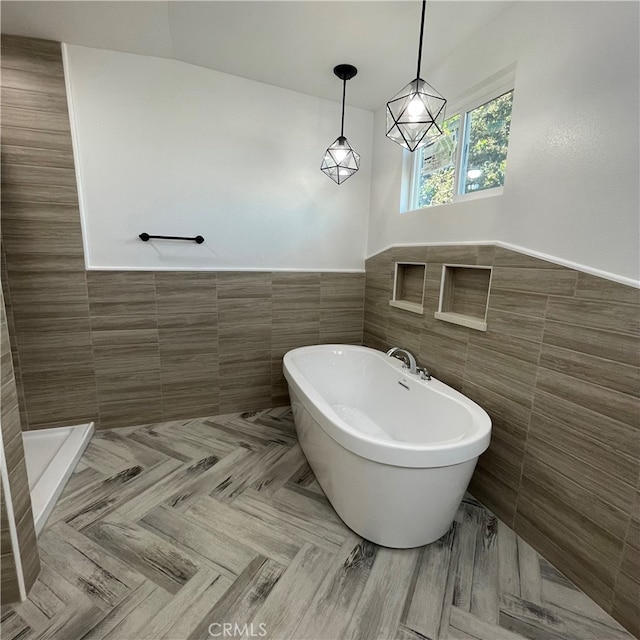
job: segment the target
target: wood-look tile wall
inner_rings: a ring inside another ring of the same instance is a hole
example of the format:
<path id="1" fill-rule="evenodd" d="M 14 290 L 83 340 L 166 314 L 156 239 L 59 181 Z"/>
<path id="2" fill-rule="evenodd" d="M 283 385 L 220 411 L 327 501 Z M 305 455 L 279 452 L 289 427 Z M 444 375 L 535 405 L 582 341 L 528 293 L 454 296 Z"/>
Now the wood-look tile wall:
<path id="1" fill-rule="evenodd" d="M 0 529 L 0 546 L 1 550 L 0 561 L 0 603 L 4 605 L 11 602 L 15 602 L 20 600 L 20 593 L 16 563 L 6 507 L 5 491 L 3 482 L 0 479 L 0 521 L 2 525 Z"/>
<path id="2" fill-rule="evenodd" d="M 288 404 L 288 394 L 282 371 L 282 357 L 290 348 L 322 342 L 362 343 L 364 273 L 143 272 L 93 271 L 86 273 L 87 307 L 85 316 L 59 314 L 37 318 L 37 301 L 32 319 L 21 309 L 14 319 L 17 336 L 17 352 L 22 371 L 27 429 L 95 421 L 99 427 L 106 428 L 278 406 Z M 63 286 L 58 293 L 63 304 L 65 295 Z M 15 286 L 10 273 L 9 284 Z"/>
<path id="3" fill-rule="evenodd" d="M 0 545 L 0 592 L 2 603 L 13 602 L 20 599 L 19 581 L 23 581 L 27 592 L 36 580 L 40 570 L 39 557 L 36 541 L 27 473 L 25 463 L 18 403 L 4 303 L 0 287 L 0 427 L 2 431 L 2 464 L 6 466 L 7 487 L 3 478 L 1 483 Z M 17 547 L 13 544 L 10 532 L 11 528 L 15 530 Z M 11 510 L 6 509 L 9 498 L 12 506 Z"/>
<path id="4" fill-rule="evenodd" d="M 486 409 L 494 422 L 490 450 L 481 457 L 471 485 L 472 492 L 612 614 L 638 635 L 640 591 L 638 585 L 640 536 L 638 516 L 640 441 L 640 294 L 639 290 L 497 247 L 477 246 L 394 248 L 367 260 L 366 272 L 364 344 L 384 350 L 399 344 L 417 352 L 420 361 L 436 376 L 473 399 Z M 438 303 L 442 263 L 494 265 L 485 333 L 433 319 Z M 395 261 L 427 261 L 424 316 L 389 307 Z"/>
<path id="5" fill-rule="evenodd" d="M 365 274 L 220 272 L 92 272 L 87 273 L 89 301 L 90 340 L 82 362 L 94 362 L 100 426 L 109 427 L 277 406 L 289 403 L 282 371 L 282 355 L 291 348 L 321 342 L 361 342 Z"/>
<path id="6" fill-rule="evenodd" d="M 29 429 L 94 421 L 101 427 L 111 427 L 260 408 L 289 403 L 282 372 L 282 354 L 296 346 L 326 342 L 362 343 L 364 273 L 140 272 L 85 272 L 85 268 L 60 43 L 2 36 L 2 206 L 4 277 L 12 334 L 24 427 Z"/>

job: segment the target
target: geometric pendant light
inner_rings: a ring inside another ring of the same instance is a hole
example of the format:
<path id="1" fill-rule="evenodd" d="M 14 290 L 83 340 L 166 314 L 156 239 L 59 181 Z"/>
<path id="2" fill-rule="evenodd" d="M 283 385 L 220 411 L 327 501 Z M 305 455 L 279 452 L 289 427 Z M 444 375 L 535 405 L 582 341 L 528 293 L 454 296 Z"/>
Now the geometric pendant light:
<path id="1" fill-rule="evenodd" d="M 387 103 L 386 116 L 386 135 L 392 140 L 412 152 L 416 149 L 432 142 L 443 133 L 446 99 L 430 85 L 420 77 L 425 16 L 426 0 L 422 1 L 422 13 L 416 78 L 407 85 Z"/>
<path id="2" fill-rule="evenodd" d="M 353 175 L 359 168 L 360 157 L 358 153 L 353 150 L 344 134 L 344 122 L 346 87 L 346 81 L 352 78 L 357 74 L 357 70 L 354 66 L 347 64 L 340 64 L 334 68 L 334 74 L 343 81 L 342 113 L 341 124 L 341 131 L 340 135 L 328 148 L 325 153 L 321 166 L 321 170 L 339 185 Z"/>

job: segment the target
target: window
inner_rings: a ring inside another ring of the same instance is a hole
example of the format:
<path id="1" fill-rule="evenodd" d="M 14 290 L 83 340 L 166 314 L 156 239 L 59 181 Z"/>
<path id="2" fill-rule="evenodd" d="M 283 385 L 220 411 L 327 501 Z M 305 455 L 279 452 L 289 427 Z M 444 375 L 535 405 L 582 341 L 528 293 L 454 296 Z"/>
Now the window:
<path id="1" fill-rule="evenodd" d="M 431 144 L 414 151 L 412 163 L 411 198 L 408 208 L 415 209 L 449 203 L 467 197 L 471 194 L 503 187 L 513 98 L 513 90 L 508 90 L 495 97 L 469 103 L 458 109 L 444 122 L 444 133 Z"/>
<path id="2" fill-rule="evenodd" d="M 455 167 L 457 152 L 460 115 L 456 114 L 444 121 L 444 133 L 431 144 L 416 150 L 415 165 L 414 174 L 416 175 L 415 196 L 417 200 L 414 208 L 419 208 L 449 203 L 453 199 L 455 179 Z"/>

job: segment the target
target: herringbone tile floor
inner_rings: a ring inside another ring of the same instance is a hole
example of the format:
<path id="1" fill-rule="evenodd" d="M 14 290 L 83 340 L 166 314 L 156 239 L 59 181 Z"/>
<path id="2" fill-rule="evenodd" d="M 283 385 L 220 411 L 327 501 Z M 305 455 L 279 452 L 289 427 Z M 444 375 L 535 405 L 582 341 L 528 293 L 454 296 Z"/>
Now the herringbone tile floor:
<path id="1" fill-rule="evenodd" d="M 605 640 L 631 637 L 613 620 L 503 524 L 470 497 L 466 498 L 449 533 L 432 545 L 412 550 L 390 550 L 362 540 L 343 524 L 324 497 L 297 444 L 290 410 L 285 408 L 249 414 L 237 414 L 98 432 L 91 442 L 39 540 L 43 568 L 27 602 L 2 608 L 3 639 L 112 640 L 260 637 L 279 639 L 402 639 L 471 638 L 489 640 L 560 638 Z"/>

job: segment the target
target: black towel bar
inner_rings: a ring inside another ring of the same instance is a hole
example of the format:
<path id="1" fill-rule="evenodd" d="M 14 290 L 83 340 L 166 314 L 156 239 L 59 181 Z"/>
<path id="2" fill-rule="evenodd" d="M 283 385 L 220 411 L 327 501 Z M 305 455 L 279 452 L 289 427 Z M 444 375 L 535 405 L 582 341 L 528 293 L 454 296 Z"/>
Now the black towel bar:
<path id="1" fill-rule="evenodd" d="M 204 241 L 204 237 L 200 235 L 193 237 L 176 236 L 156 235 L 151 235 L 147 233 L 142 233 L 138 235 L 142 241 L 146 242 L 152 239 L 159 239 L 180 240 L 193 241 L 201 245 Z"/>

